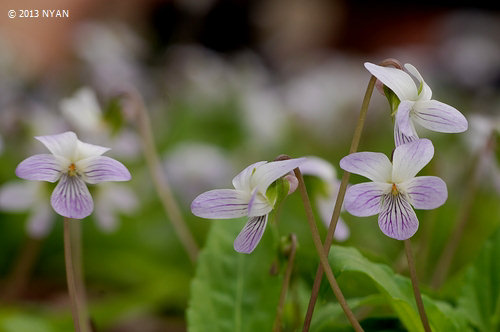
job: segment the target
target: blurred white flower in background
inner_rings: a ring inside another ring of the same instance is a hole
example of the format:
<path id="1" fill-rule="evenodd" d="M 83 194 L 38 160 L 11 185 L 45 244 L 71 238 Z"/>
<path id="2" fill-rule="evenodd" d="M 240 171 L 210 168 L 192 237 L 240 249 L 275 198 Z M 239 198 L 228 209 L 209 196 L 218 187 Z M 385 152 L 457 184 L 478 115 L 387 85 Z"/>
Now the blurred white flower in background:
<path id="1" fill-rule="evenodd" d="M 184 202 L 190 203 L 195 196 L 202 192 L 212 188 L 227 185 L 227 178 L 234 173 L 234 168 L 225 152 L 217 146 L 203 143 L 187 142 L 179 144 L 166 154 L 164 158 L 164 162 L 165 168 L 168 178 L 176 192 L 180 195 Z"/>
<path id="2" fill-rule="evenodd" d="M 313 128 L 311 134 L 326 136 L 332 139 L 337 133 L 332 128 L 343 130 L 338 118 L 354 109 L 358 112 L 363 93 L 360 89 L 360 82 L 368 82 L 368 78 L 357 61 L 332 56 L 328 61 L 316 65 L 290 77 L 283 87 L 284 94 L 287 107 L 298 119 L 301 124 Z"/>
<path id="3" fill-rule="evenodd" d="M 139 139 L 133 131 L 123 128 L 117 133 L 113 134 L 110 126 L 106 121 L 94 91 L 87 87 L 83 87 L 74 93 L 71 97 L 61 100 L 60 107 L 62 113 L 64 117 L 83 139 L 91 140 L 99 144 L 104 144 L 110 146 L 113 151 L 113 154 L 122 158 L 133 158 L 139 155 L 140 151 L 140 144 Z"/>
<path id="4" fill-rule="evenodd" d="M 91 77 L 95 87 L 105 94 L 113 94 L 117 91 L 121 91 L 129 86 L 140 87 L 141 90 L 148 91 L 149 86 L 141 68 L 139 58 L 143 56 L 147 48 L 145 43 L 127 25 L 116 22 L 106 24 L 94 22 L 88 22 L 80 26 L 77 30 L 75 37 L 75 49 L 80 58 L 85 61 L 90 69 Z"/>
<path id="5" fill-rule="evenodd" d="M 35 238 L 43 238 L 49 233 L 53 225 L 55 214 L 48 203 L 49 191 L 48 186 L 45 182 L 31 181 L 20 181 L 14 180 L 3 184 L 0 188 L 0 209 L 3 211 L 17 213 L 28 212 L 28 220 L 26 226 L 26 230 L 29 236 Z"/>
<path id="6" fill-rule="evenodd" d="M 100 230 L 107 233 L 114 232 L 118 227 L 118 223 L 117 214 L 123 214 L 129 216 L 137 210 L 138 206 L 138 200 L 133 190 L 127 185 L 115 183 L 102 183 L 100 186 L 96 187 L 95 195 L 95 216 L 97 224 Z"/>
<path id="7" fill-rule="evenodd" d="M 498 194 L 500 194 L 500 165 L 496 159 L 495 150 L 499 148 L 496 144 L 500 133 L 500 115 L 490 116 L 479 114 L 470 115 L 470 130 L 464 138 L 468 147 L 473 155 L 481 158 L 479 162 L 481 180 L 489 185 L 493 185 Z M 496 135 L 496 137 L 492 137 L 492 135 Z"/>
<path id="8" fill-rule="evenodd" d="M 327 161 L 321 158 L 313 156 L 308 156 L 303 164 L 299 167 L 303 175 L 311 175 L 319 178 L 322 182 L 322 188 L 315 193 L 313 197 L 322 221 L 326 228 L 328 228 L 333 214 L 340 186 L 340 182 L 337 177 L 335 168 Z M 344 241 L 349 237 L 350 233 L 349 229 L 343 219 L 339 217 L 334 235 L 334 238 L 338 241 Z M 342 206 L 342 212 L 344 209 Z"/>

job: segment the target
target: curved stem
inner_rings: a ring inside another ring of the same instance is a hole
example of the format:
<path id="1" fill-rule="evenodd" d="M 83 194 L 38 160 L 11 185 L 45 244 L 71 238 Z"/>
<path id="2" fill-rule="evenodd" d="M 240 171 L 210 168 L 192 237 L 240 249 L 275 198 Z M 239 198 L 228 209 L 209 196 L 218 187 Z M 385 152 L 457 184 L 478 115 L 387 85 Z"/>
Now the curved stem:
<path id="1" fill-rule="evenodd" d="M 351 173 L 344 171 L 342 178 L 333 213 L 327 233 L 324 245 L 324 251 L 328 253 L 333 241 L 335 231 L 338 221 L 349 179 Z M 375 85 L 377 81 L 376 77 L 372 75 L 367 86 L 356 127 L 354 133 L 349 152 L 349 154 L 356 152 L 358 148 L 365 121 L 368 108 Z M 323 275 L 323 270 L 321 265 L 319 265 L 316 274 L 307 311 L 303 327 L 303 332 L 309 331 L 311 321 L 318 295 L 321 282 Z M 399 69 L 403 69 L 401 65 L 396 59 L 388 58 L 380 63 L 381 66 L 392 66 Z"/>
<path id="2" fill-rule="evenodd" d="M 311 231 L 315 247 L 319 256 L 321 265 L 326 275 L 332 289 L 339 303 L 352 326 L 358 332 L 363 330 L 356 318 L 349 307 L 336 281 L 328 261 L 327 254 L 324 250 L 314 217 L 304 180 L 299 168 L 295 168 L 294 173 L 298 180 L 298 186 L 305 209 L 307 218 Z"/>
<path id="3" fill-rule="evenodd" d="M 71 302 L 71 307 L 75 330 L 77 332 L 90 332 L 91 330 L 88 319 L 86 315 L 86 309 L 82 307 L 85 302 L 81 297 L 81 291 L 84 287 L 79 286 L 77 278 L 75 275 L 75 266 L 73 260 L 75 256 L 73 250 L 71 241 L 72 237 L 71 227 L 70 223 L 72 222 L 70 218 L 64 218 L 64 252 L 68 290 Z"/>
<path id="4" fill-rule="evenodd" d="M 423 303 L 421 295 L 419 288 L 417 275 L 413 258 L 413 255 L 411 249 L 411 241 L 408 239 L 404 240 L 405 250 L 406 255 L 413 288 L 413 290 L 419 313 L 425 332 L 432 332 L 428 320 Z"/>
<path id="5" fill-rule="evenodd" d="M 467 183 L 463 200 L 459 211 L 455 228 L 446 245 L 436 265 L 435 271 L 431 280 L 431 286 L 435 289 L 439 288 L 442 284 L 447 276 L 452 262 L 466 227 L 472 205 L 482 169 L 482 163 L 485 158 L 482 156 L 484 156 L 494 149 L 495 139 L 495 133 L 492 131 L 486 144 L 476 157 L 473 163 L 471 174 Z"/>
<path id="6" fill-rule="evenodd" d="M 285 273 L 280 295 L 280 297 L 275 320 L 273 327 L 273 332 L 279 332 L 282 330 L 281 325 L 282 316 L 285 302 L 291 276 L 293 269 L 294 261 L 296 252 L 297 244 L 297 239 L 296 235 L 292 233 L 290 236 L 291 243 L 290 247 L 287 267 Z"/>
<path id="7" fill-rule="evenodd" d="M 155 145 L 150 118 L 141 96 L 135 90 L 129 94 L 135 104 L 138 114 L 138 126 L 143 146 L 144 153 L 153 181 L 156 190 L 164 209 L 172 224 L 175 231 L 186 251 L 192 263 L 196 261 L 199 250 L 198 246 L 194 238 L 186 224 L 183 218 L 179 207 L 174 197 L 166 176 L 160 162 Z"/>

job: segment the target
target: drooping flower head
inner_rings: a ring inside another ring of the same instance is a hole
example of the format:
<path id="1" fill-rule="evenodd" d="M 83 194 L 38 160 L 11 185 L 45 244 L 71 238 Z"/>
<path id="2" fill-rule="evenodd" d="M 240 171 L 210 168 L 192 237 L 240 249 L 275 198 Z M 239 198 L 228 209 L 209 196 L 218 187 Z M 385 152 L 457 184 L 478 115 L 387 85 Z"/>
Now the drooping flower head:
<path id="1" fill-rule="evenodd" d="M 306 158 L 299 158 L 272 162 L 262 161 L 250 165 L 233 178 L 232 183 L 235 189 L 217 189 L 206 192 L 196 197 L 191 205 L 191 210 L 194 215 L 204 218 L 215 219 L 229 219 L 249 216 L 248 221 L 234 242 L 234 250 L 243 253 L 251 253 L 260 241 L 266 226 L 269 214 L 275 206 L 279 198 L 276 188 L 273 184 L 304 162 Z M 291 179 L 284 182 L 288 188 L 288 193 L 294 192 L 298 183 Z"/>
<path id="2" fill-rule="evenodd" d="M 82 219 L 91 214 L 93 210 L 93 201 L 85 182 L 91 184 L 107 181 L 127 181 L 131 179 L 131 175 L 125 166 L 112 158 L 101 155 L 110 149 L 99 146 L 81 142 L 73 132 L 67 132 L 60 134 L 35 137 L 53 154 L 40 154 L 29 157 L 20 163 L 16 169 L 16 175 L 22 179 L 53 182 L 59 181 L 51 196 L 51 204 L 55 211 L 64 217 Z"/>
<path id="3" fill-rule="evenodd" d="M 321 191 L 314 196 L 314 199 L 323 224 L 328 228 L 332 217 L 340 186 L 340 182 L 337 178 L 335 168 L 327 161 L 321 158 L 313 156 L 308 156 L 303 164 L 299 168 L 303 175 L 310 175 L 318 177 L 322 182 L 323 187 Z M 350 233 L 349 229 L 343 220 L 339 217 L 334 235 L 335 239 L 339 241 L 344 241 L 348 238 Z"/>
<path id="4" fill-rule="evenodd" d="M 414 126 L 415 122 L 428 129 L 433 131 L 447 133 L 457 133 L 466 131 L 468 127 L 468 123 L 465 117 L 457 110 L 451 106 L 432 99 L 432 91 L 415 67 L 410 64 L 405 64 L 405 69 L 419 81 L 418 88 L 411 76 L 402 70 L 394 68 L 380 66 L 367 62 L 365 65 L 366 69 L 392 91 L 397 97 L 392 106 L 395 113 L 395 127 L 394 134 L 396 146 L 419 139 Z"/>
<path id="5" fill-rule="evenodd" d="M 398 146 L 394 151 L 392 164 L 385 154 L 370 152 L 360 152 L 351 154 L 343 158 L 340 162 L 340 167 L 349 172 L 364 176 L 373 181 L 352 185 L 346 192 L 344 205 L 347 211 L 356 216 L 364 217 L 378 214 L 378 224 L 384 234 L 394 239 L 403 240 L 407 239 L 414 235 L 418 228 L 418 220 L 412 207 L 425 210 L 437 208 L 447 200 L 447 188 L 443 180 L 434 176 L 415 176 L 433 157 L 434 149 L 430 139 L 420 139 L 409 143 Z"/>

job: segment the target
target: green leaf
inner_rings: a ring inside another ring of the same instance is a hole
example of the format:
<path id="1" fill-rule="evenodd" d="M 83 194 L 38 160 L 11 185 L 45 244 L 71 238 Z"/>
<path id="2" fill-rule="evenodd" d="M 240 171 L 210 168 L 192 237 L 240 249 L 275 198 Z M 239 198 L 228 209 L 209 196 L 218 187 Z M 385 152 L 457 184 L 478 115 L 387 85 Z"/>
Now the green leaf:
<path id="1" fill-rule="evenodd" d="M 408 278 L 395 274 L 389 266 L 382 264 L 372 262 L 363 256 L 354 248 L 335 246 L 330 253 L 329 258 L 336 275 L 340 274 L 345 271 L 363 273 L 370 278 L 385 297 L 408 331 L 424 331 L 421 323 L 413 294 L 411 282 Z M 432 328 L 436 331 L 467 331 L 466 323 L 464 319 L 458 311 L 446 303 L 435 300 L 423 295 L 424 306 Z"/>
<path id="2" fill-rule="evenodd" d="M 197 271 L 191 285 L 191 295 L 187 315 L 188 329 L 192 332 L 204 332 L 215 331 L 220 332 L 271 331 L 275 316 L 281 287 L 282 277 L 270 275 L 270 270 L 275 254 L 269 231 L 265 232 L 262 240 L 253 253 L 249 255 L 237 253 L 233 248 L 233 242 L 239 232 L 244 227 L 242 222 L 223 220 L 225 221 L 214 221 L 208 236 L 206 245 L 199 257 Z"/>
<path id="3" fill-rule="evenodd" d="M 464 285 L 459 300 L 459 306 L 464 316 L 468 318 L 475 327 L 482 331 L 499 331 L 500 327 L 500 228 L 493 235 L 484 245 L 478 257 L 475 261 L 474 265 L 468 268 L 464 281 Z"/>

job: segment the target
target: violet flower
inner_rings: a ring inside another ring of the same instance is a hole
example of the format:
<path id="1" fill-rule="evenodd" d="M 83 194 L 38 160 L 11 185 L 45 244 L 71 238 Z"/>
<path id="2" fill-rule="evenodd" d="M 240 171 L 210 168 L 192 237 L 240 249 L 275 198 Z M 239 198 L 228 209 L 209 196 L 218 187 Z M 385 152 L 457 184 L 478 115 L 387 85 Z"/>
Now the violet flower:
<path id="1" fill-rule="evenodd" d="M 340 162 L 340 167 L 349 172 L 364 176 L 373 181 L 353 185 L 346 191 L 344 206 L 349 213 L 361 217 L 379 214 L 378 220 L 379 226 L 384 234 L 394 239 L 403 240 L 407 239 L 414 235 L 418 228 L 418 220 L 412 206 L 417 209 L 433 209 L 443 205 L 447 198 L 447 188 L 443 180 L 434 176 L 414 177 L 433 157 L 434 149 L 430 139 L 421 139 L 398 146 L 394 151 L 392 164 L 384 153 L 360 152 L 351 154 L 343 158 Z"/>
<path id="2" fill-rule="evenodd" d="M 16 169 L 16 175 L 22 179 L 53 182 L 59 181 L 51 196 L 51 205 L 58 214 L 68 218 L 83 219 L 93 212 L 93 201 L 85 182 L 91 184 L 107 181 L 127 181 L 131 179 L 131 175 L 125 166 L 112 158 L 101 155 L 110 149 L 108 148 L 81 142 L 73 132 L 67 132 L 60 134 L 35 137 L 53 154 L 37 154 L 26 159 L 19 164 Z"/>
<path id="3" fill-rule="evenodd" d="M 247 223 L 234 241 L 234 249 L 241 253 L 251 253 L 260 241 L 266 226 L 269 214 L 275 206 L 278 200 L 278 196 L 275 191 L 268 190 L 273 183 L 303 163 L 305 158 L 292 159 L 272 162 L 262 161 L 250 165 L 233 178 L 232 183 L 235 189 L 217 189 L 206 192 L 196 197 L 191 205 L 191 210 L 194 215 L 204 218 L 215 219 L 230 219 L 249 216 Z M 294 177 L 287 181 L 289 185 L 288 194 L 295 190 L 298 183 Z"/>
<path id="4" fill-rule="evenodd" d="M 468 127 L 468 123 L 466 119 L 459 111 L 452 107 L 436 100 L 432 100 L 432 91 L 415 67 L 410 64 L 405 64 L 406 70 L 420 82 L 418 88 L 411 76 L 402 70 L 394 68 L 380 66 L 367 62 L 365 65 L 366 69 L 392 91 L 400 101 L 395 106 L 395 127 L 394 136 L 396 146 L 419 139 L 414 126 L 415 122 L 428 129 L 433 131 L 447 133 L 457 133 L 466 131 Z"/>

